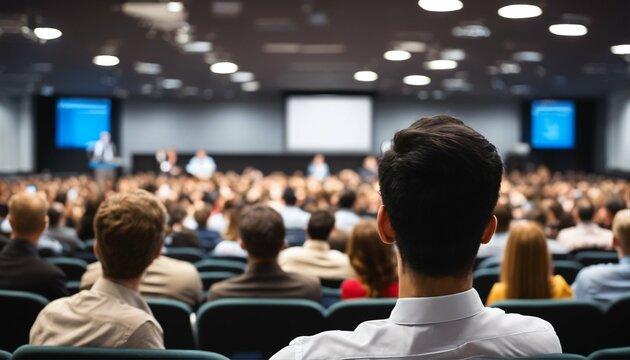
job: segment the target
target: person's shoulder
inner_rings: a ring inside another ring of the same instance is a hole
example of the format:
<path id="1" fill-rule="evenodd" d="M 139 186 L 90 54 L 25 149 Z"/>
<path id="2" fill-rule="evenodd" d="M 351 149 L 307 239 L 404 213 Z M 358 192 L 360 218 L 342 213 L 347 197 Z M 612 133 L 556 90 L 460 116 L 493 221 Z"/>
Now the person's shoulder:
<path id="1" fill-rule="evenodd" d="M 297 273 L 289 272 L 285 272 L 287 278 L 289 278 L 303 283 L 310 286 L 319 288 L 321 286 L 319 278 L 312 276 Z"/>
<path id="2" fill-rule="evenodd" d="M 585 267 L 580 270 L 576 278 L 575 282 L 582 282 L 586 281 L 591 282 L 596 282 L 599 280 L 604 280 L 610 275 L 614 273 L 618 270 L 618 264 L 610 263 L 605 264 L 597 264 Z"/>
<path id="3" fill-rule="evenodd" d="M 547 321 L 537 317 L 512 313 L 505 313 L 505 311 L 499 308 L 487 308 L 484 310 L 485 320 L 492 325 L 497 333 L 507 336 L 524 332 L 538 332 L 545 333 L 550 331 L 554 332 L 553 326 Z"/>

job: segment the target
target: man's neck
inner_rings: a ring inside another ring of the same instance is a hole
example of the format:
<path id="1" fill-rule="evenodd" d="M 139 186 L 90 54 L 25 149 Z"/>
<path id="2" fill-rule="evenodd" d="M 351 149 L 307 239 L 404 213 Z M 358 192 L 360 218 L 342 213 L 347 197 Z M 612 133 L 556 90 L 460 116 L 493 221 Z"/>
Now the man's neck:
<path id="1" fill-rule="evenodd" d="M 399 298 L 418 297 L 429 297 L 449 295 L 463 292 L 472 288 L 472 272 L 464 277 L 457 277 L 453 276 L 443 277 L 434 277 L 422 275 L 402 267 L 399 268 Z"/>
<path id="2" fill-rule="evenodd" d="M 277 263 L 277 255 L 276 257 L 266 258 L 258 258 L 250 254 L 247 261 L 248 265 L 252 266 L 255 265 L 267 263 Z"/>
<path id="3" fill-rule="evenodd" d="M 17 239 L 28 242 L 34 246 L 37 246 L 41 233 L 35 234 L 21 234 L 13 232 L 12 237 L 13 239 Z"/>
<path id="4" fill-rule="evenodd" d="M 115 279 L 111 277 L 107 276 L 104 275 L 104 278 L 108 280 L 121 286 L 127 287 L 128 288 L 137 292 L 139 292 L 139 288 L 141 280 L 141 277 L 136 278 L 132 279 Z"/>

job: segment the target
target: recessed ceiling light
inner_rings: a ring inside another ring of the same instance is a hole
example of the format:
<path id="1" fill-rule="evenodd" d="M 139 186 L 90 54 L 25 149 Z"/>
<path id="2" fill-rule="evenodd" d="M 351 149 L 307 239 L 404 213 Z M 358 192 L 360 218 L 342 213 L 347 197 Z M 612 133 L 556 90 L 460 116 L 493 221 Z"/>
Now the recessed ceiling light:
<path id="1" fill-rule="evenodd" d="M 372 71 L 358 71 L 354 73 L 354 79 L 358 81 L 366 82 L 370 82 L 375 81 L 378 79 L 378 74 Z"/>
<path id="2" fill-rule="evenodd" d="M 189 53 L 204 53 L 208 52 L 212 50 L 212 45 L 210 42 L 204 41 L 194 41 L 196 42 L 192 42 L 186 43 L 181 45 L 182 50 Z"/>
<path id="3" fill-rule="evenodd" d="M 403 61 L 408 59 L 412 56 L 411 55 L 408 51 L 400 50 L 391 50 L 384 53 L 384 58 L 391 61 Z"/>
<path id="4" fill-rule="evenodd" d="M 533 51 L 521 51 L 513 54 L 513 59 L 514 61 L 523 62 L 541 62 L 543 59 L 543 54 L 539 52 Z"/>
<path id="5" fill-rule="evenodd" d="M 167 10 L 171 12 L 182 12 L 184 8 L 183 4 L 180 2 L 176 1 L 172 1 L 167 3 Z"/>
<path id="6" fill-rule="evenodd" d="M 483 25 L 463 25 L 455 27 L 452 31 L 452 35 L 456 37 L 471 38 L 475 38 L 488 37 L 492 34 L 489 28 Z"/>
<path id="7" fill-rule="evenodd" d="M 549 27 L 549 31 L 555 35 L 564 36 L 582 36 L 587 34 L 588 30 L 586 26 L 579 24 L 554 24 Z"/>
<path id="8" fill-rule="evenodd" d="M 403 78 L 403 82 L 408 85 L 419 86 L 426 85 L 430 84 L 431 80 L 429 77 L 422 75 L 409 75 Z"/>
<path id="9" fill-rule="evenodd" d="M 459 10 L 463 8 L 463 3 L 459 0 L 419 0 L 418 5 L 423 9 L 427 11 L 438 12 L 446 12 L 455 11 Z"/>
<path id="10" fill-rule="evenodd" d="M 99 66 L 113 66 L 118 65 L 120 61 L 118 57 L 111 55 L 98 55 L 93 58 L 93 63 Z"/>
<path id="11" fill-rule="evenodd" d="M 512 19 L 516 19 L 531 18 L 539 16 L 542 14 L 542 9 L 538 6 L 527 4 L 515 4 L 502 7 L 498 10 L 498 14 L 502 17 Z"/>
<path id="12" fill-rule="evenodd" d="M 234 82 L 241 83 L 248 82 L 254 80 L 254 74 L 250 72 L 240 71 L 234 73 L 230 75 L 230 80 Z"/>
<path id="13" fill-rule="evenodd" d="M 468 91 L 472 90 L 472 85 L 465 80 L 466 79 L 458 78 L 447 78 L 449 79 L 444 79 L 442 82 L 443 87 L 447 90 L 454 91 Z"/>
<path id="14" fill-rule="evenodd" d="M 518 63 L 508 62 L 502 62 L 499 66 L 499 72 L 503 74 L 516 74 L 521 72 L 521 67 Z"/>
<path id="15" fill-rule="evenodd" d="M 141 74 L 145 74 L 154 75 L 161 73 L 162 68 L 160 64 L 155 63 L 141 62 L 137 61 L 139 62 L 135 62 L 134 67 L 135 71 Z"/>
<path id="16" fill-rule="evenodd" d="M 626 55 L 630 54 L 630 44 L 621 44 L 617 45 L 611 46 L 610 50 L 613 54 L 620 55 Z"/>
<path id="17" fill-rule="evenodd" d="M 235 72 L 238 71 L 238 66 L 235 64 L 231 62 L 220 62 L 213 64 L 210 66 L 210 70 L 214 73 L 221 74 L 230 74 Z"/>
<path id="18" fill-rule="evenodd" d="M 62 32 L 59 30 L 55 28 L 45 27 L 38 27 L 33 30 L 34 34 L 40 39 L 45 40 L 50 40 L 58 38 L 62 36 Z"/>
<path id="19" fill-rule="evenodd" d="M 241 89 L 246 92 L 253 92 L 259 90 L 260 86 L 260 83 L 257 81 L 249 81 L 251 82 L 246 82 L 241 84 Z"/>
<path id="20" fill-rule="evenodd" d="M 442 59 L 458 61 L 464 60 L 466 58 L 466 54 L 464 50 L 460 49 L 444 49 L 440 54 Z"/>
<path id="21" fill-rule="evenodd" d="M 424 42 L 416 41 L 397 41 L 399 42 L 395 42 L 393 48 L 397 50 L 403 50 L 409 52 L 415 53 L 424 52 L 426 49 L 426 45 Z"/>
<path id="22" fill-rule="evenodd" d="M 444 70 L 453 69 L 457 67 L 457 62 L 452 60 L 447 60 L 441 59 L 443 60 L 438 60 L 428 61 L 424 63 L 424 67 L 427 69 L 434 70 Z"/>
<path id="23" fill-rule="evenodd" d="M 176 89 L 181 88 L 183 84 L 182 80 L 178 79 L 167 78 L 161 80 L 160 84 L 163 89 Z"/>

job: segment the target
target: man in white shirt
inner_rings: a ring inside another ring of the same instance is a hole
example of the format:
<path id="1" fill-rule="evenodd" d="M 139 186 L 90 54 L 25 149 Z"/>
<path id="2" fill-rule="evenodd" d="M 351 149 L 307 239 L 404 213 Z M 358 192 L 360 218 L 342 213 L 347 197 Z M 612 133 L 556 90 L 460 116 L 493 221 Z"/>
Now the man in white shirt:
<path id="1" fill-rule="evenodd" d="M 595 213 L 595 209 L 589 198 L 585 197 L 578 200 L 574 210 L 577 214 L 579 221 L 576 226 L 564 229 L 559 232 L 557 238 L 558 243 L 565 247 L 569 252 L 581 249 L 591 249 L 595 248 L 609 250 L 613 250 L 613 235 L 610 230 L 602 228 L 593 221 Z"/>
<path id="2" fill-rule="evenodd" d="M 550 324 L 538 318 L 505 313 L 499 308 L 486 308 L 472 286 L 472 268 L 480 243 L 487 243 L 496 229 L 497 219 L 491 214 L 497 201 L 502 172 L 502 163 L 495 147 L 482 136 L 459 120 L 444 115 L 421 119 L 394 136 L 392 149 L 385 153 L 379 166 L 379 181 L 383 204 L 378 213 L 378 229 L 383 242 L 397 245 L 400 297 L 389 319 L 363 322 L 353 331 L 330 331 L 307 337 L 299 337 L 275 355 L 272 359 L 409 359 L 431 359 L 489 357 L 509 358 L 562 352 L 558 337 Z M 455 226 L 451 219 L 457 219 Z"/>
<path id="3" fill-rule="evenodd" d="M 346 232 L 347 234 L 351 233 L 355 225 L 359 223 L 361 219 L 353 210 L 356 199 L 356 193 L 353 191 L 345 191 L 340 194 L 338 205 L 338 209 L 335 213 L 335 228 L 342 231 Z"/>
<path id="4" fill-rule="evenodd" d="M 199 149 L 196 153 L 194 157 L 190 159 L 188 164 L 186 166 L 186 171 L 190 174 L 201 180 L 206 180 L 210 178 L 214 173 L 216 169 L 216 163 L 212 157 L 208 156 L 205 150 Z"/>
<path id="5" fill-rule="evenodd" d="M 160 255 L 163 240 L 166 217 L 166 210 L 156 197 L 143 190 L 133 192 L 112 195 L 102 203 L 97 212 L 94 221 L 96 240 L 94 246 L 95 253 L 100 260 L 103 270 L 103 276 L 97 280 L 90 290 L 86 290 L 72 296 L 56 300 L 47 305 L 40 313 L 30 331 L 30 345 L 138 348 L 164 349 L 162 328 L 153 316 L 150 309 L 139 293 L 139 287 L 143 274 L 152 261 Z"/>
<path id="6" fill-rule="evenodd" d="M 307 228 L 306 227 L 310 218 L 310 214 L 296 206 L 297 200 L 295 193 L 292 188 L 286 188 L 283 194 L 284 209 L 283 207 L 280 212 L 284 222 L 286 229 L 299 229 L 303 230 Z"/>

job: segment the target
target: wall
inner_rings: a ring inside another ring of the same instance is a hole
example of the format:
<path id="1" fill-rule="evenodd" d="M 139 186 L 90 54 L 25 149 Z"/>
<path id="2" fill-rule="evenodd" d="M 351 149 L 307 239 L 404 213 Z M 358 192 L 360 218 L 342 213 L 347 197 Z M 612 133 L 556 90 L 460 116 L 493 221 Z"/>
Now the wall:
<path id="1" fill-rule="evenodd" d="M 606 123 L 606 170 L 630 172 L 630 89 L 624 91 L 620 91 L 611 95 L 608 99 L 608 109 Z"/>
<path id="2" fill-rule="evenodd" d="M 0 172 L 10 173 L 21 172 L 28 172 L 33 170 L 33 156 L 34 150 L 33 133 L 34 131 L 30 97 L 15 97 L 13 98 L 0 98 Z"/>

